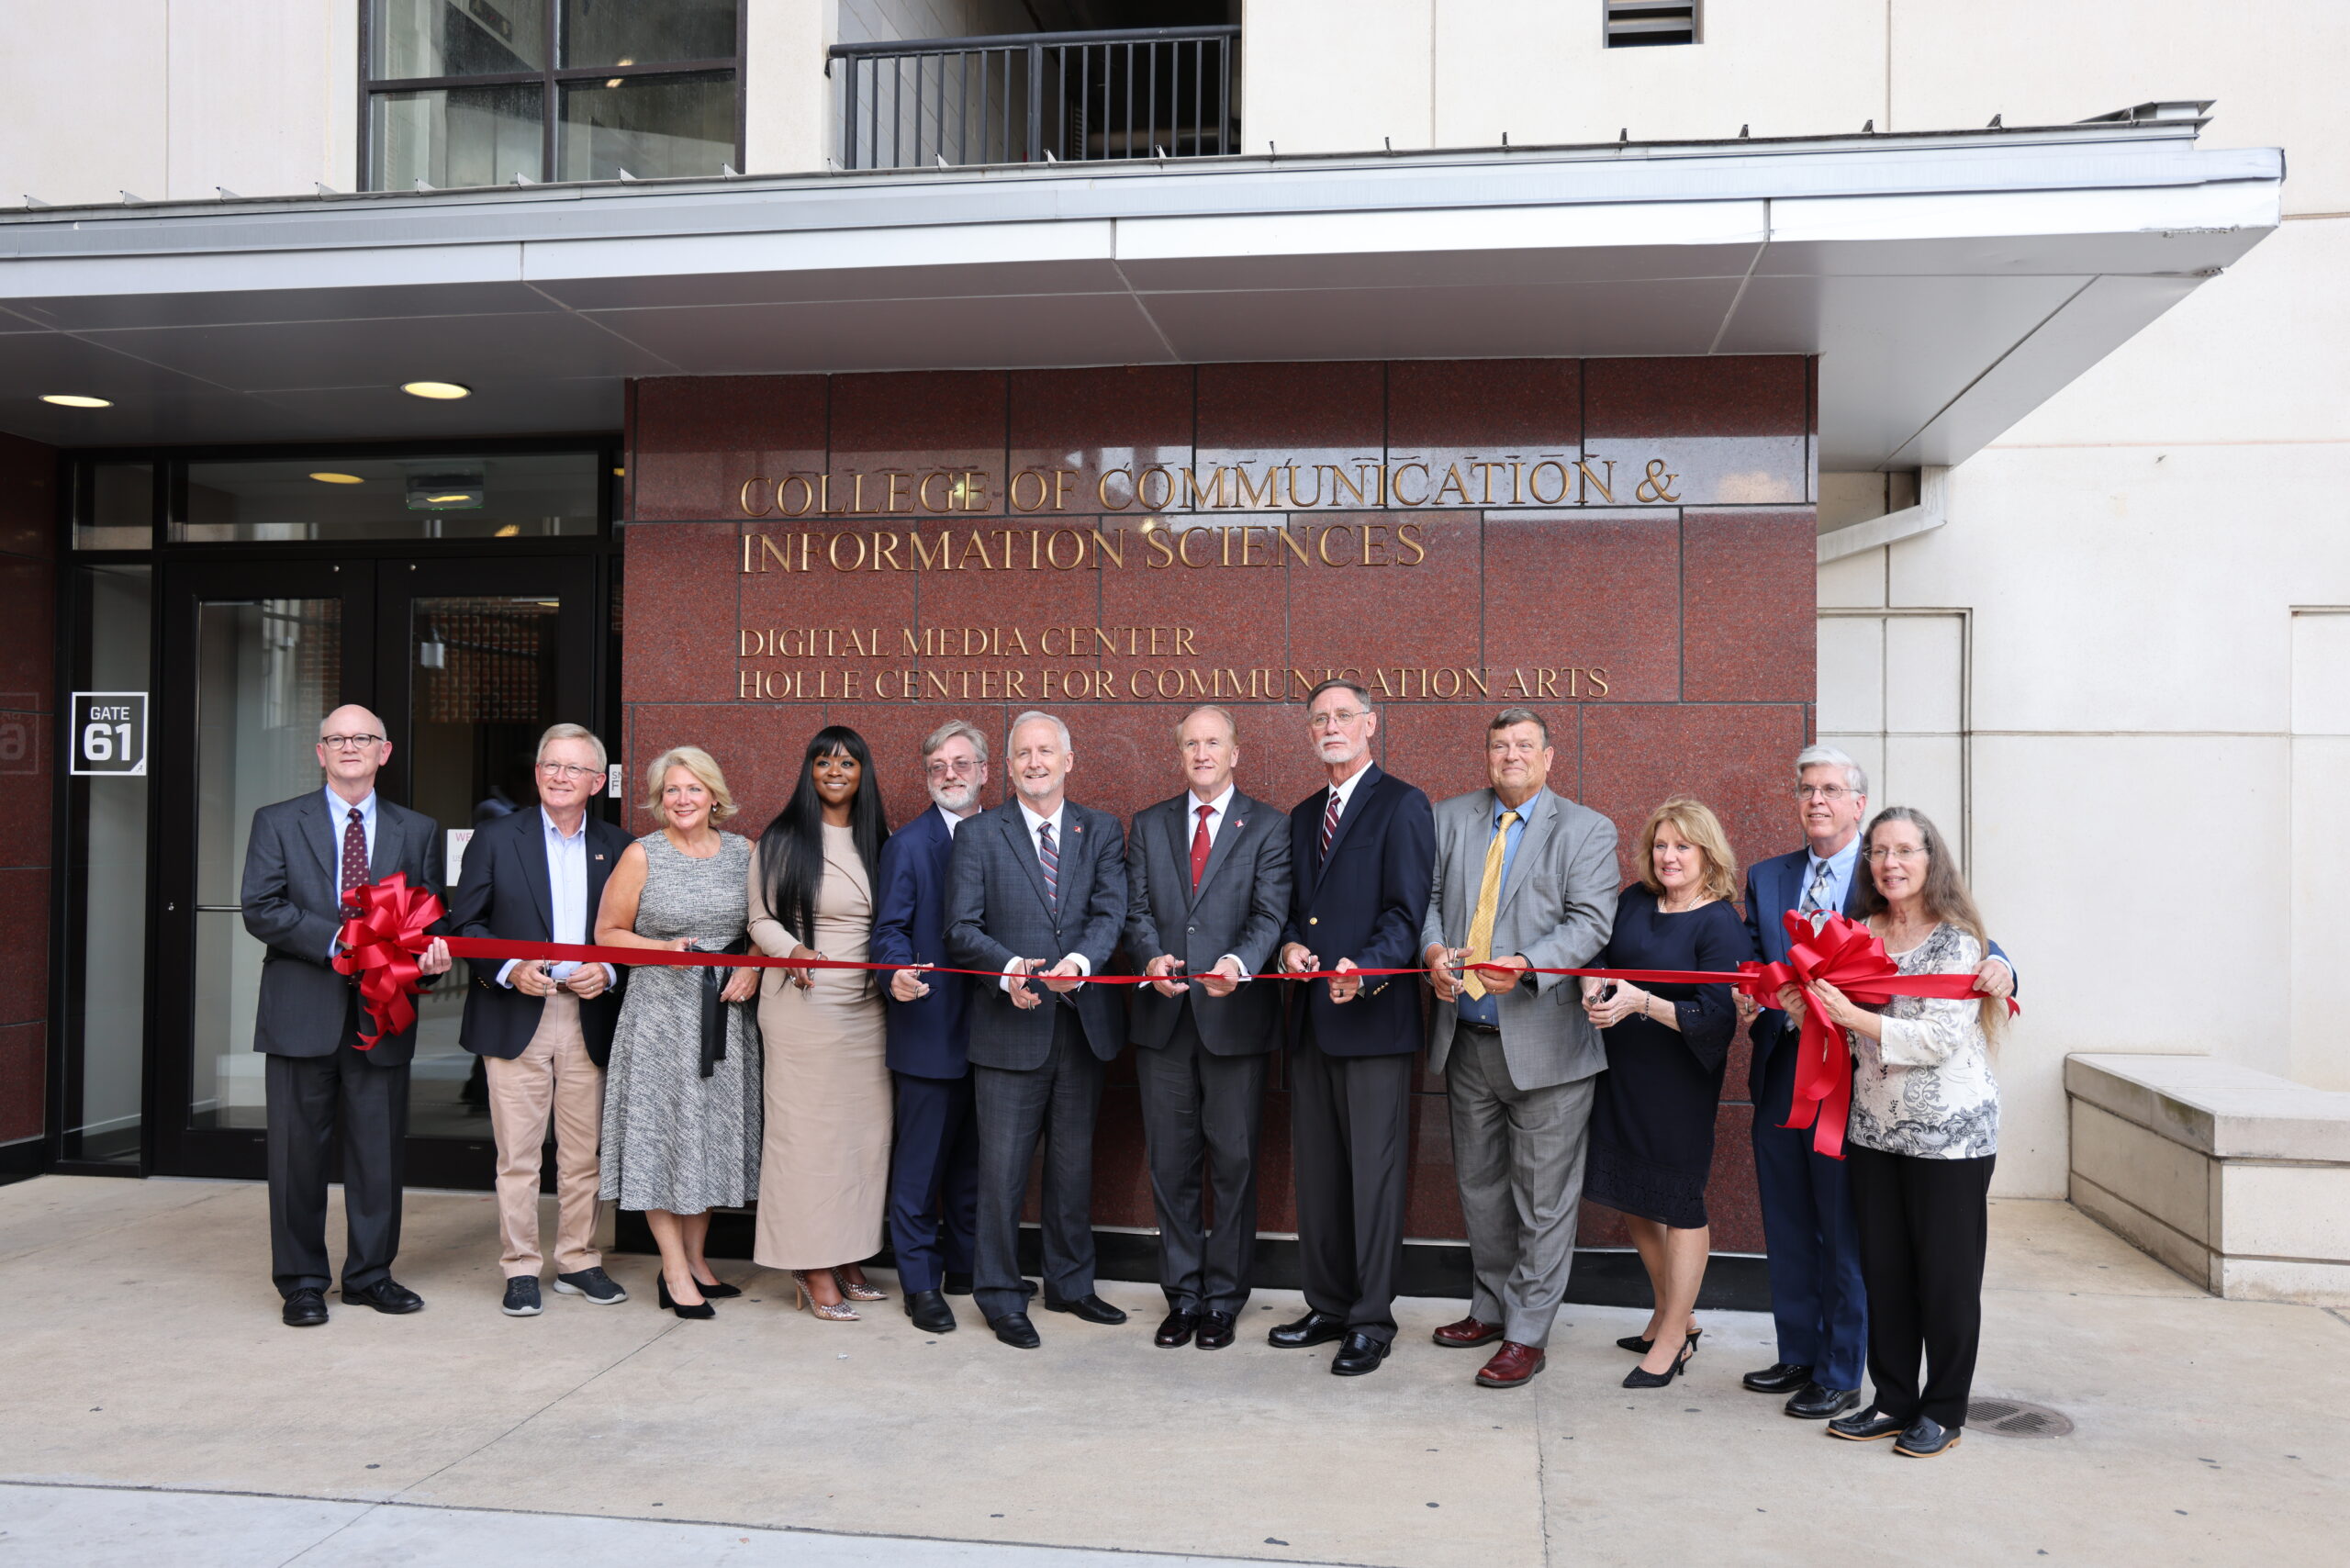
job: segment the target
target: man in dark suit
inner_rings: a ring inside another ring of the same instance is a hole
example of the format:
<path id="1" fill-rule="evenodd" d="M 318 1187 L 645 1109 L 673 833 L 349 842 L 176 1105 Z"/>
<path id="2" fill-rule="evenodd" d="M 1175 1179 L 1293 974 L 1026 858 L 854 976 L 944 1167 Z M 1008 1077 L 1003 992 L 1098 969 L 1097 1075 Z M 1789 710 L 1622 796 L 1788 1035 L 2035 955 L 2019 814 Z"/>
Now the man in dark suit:
<path id="1" fill-rule="evenodd" d="M 556 1291 L 599 1305 L 618 1305 L 628 1295 L 606 1272 L 593 1241 L 598 1207 L 603 1076 L 619 1010 L 620 973 L 608 964 L 519 960 L 473 962 L 461 1030 L 461 1044 L 484 1059 L 494 1137 L 506 1315 L 524 1317 L 541 1313 L 539 1198 L 543 1146 L 552 1114 L 557 1140 Z M 534 768 L 539 807 L 490 819 L 478 827 L 467 846 L 450 918 L 459 936 L 585 946 L 608 875 L 632 840 L 621 828 L 588 815 L 588 802 L 606 781 L 606 751 L 600 740 L 580 725 L 559 722 L 542 735 Z"/>
<path id="2" fill-rule="evenodd" d="M 978 812 L 989 767 L 986 739 L 974 725 L 957 719 L 940 726 L 923 743 L 924 782 L 934 807 L 900 828 L 883 846 L 878 863 L 870 960 L 900 967 L 887 987 L 886 1054 L 897 1092 L 887 1221 L 906 1312 L 916 1329 L 929 1333 L 950 1332 L 957 1325 L 942 1290 L 968 1294 L 972 1287 L 978 1137 L 968 1063 L 970 981 L 965 975 L 924 973 L 925 967 L 949 964 L 946 943 L 947 875 L 957 830 Z"/>
<path id="3" fill-rule="evenodd" d="M 1739 1010 L 1750 1020 L 1751 1127 L 1779 1360 L 1742 1379 L 1751 1391 L 1789 1395 L 1783 1408 L 1792 1417 L 1825 1420 L 1857 1404 L 1866 1347 L 1866 1317 L 1857 1227 L 1843 1161 L 1815 1153 L 1812 1128 L 1789 1129 L 1799 1034 L 1778 1008 L 1757 1010 L 1740 994 Z M 1744 900 L 1749 930 L 1765 964 L 1785 961 L 1790 945 L 1783 918 L 1790 910 L 1822 918 L 1838 911 L 1857 919 L 1866 867 L 1861 857 L 1860 827 L 1867 812 L 1867 776 L 1850 756 L 1832 747 L 1813 745 L 1797 755 L 1795 798 L 1807 848 L 1757 862 L 1751 869 Z M 2005 996 L 2013 988 L 2013 971 L 1997 945 L 1978 972 L 1977 990 Z"/>
<path id="4" fill-rule="evenodd" d="M 266 946 L 258 999 L 255 1049 L 266 1055 L 267 1160 L 274 1274 L 289 1327 L 325 1324 L 324 1293 L 332 1280 L 325 1240 L 329 1152 L 340 1121 L 348 1236 L 341 1289 L 345 1301 L 396 1314 L 420 1310 L 422 1299 L 389 1277 L 398 1246 L 412 1028 L 362 1049 L 360 993 L 330 963 L 339 949 L 344 892 L 400 871 L 411 886 L 440 892 L 441 839 L 433 820 L 379 799 L 375 779 L 392 752 L 381 719 L 364 708 L 345 705 L 322 721 L 316 755 L 327 778 L 323 790 L 261 808 L 252 820 L 241 891 L 243 923 Z M 419 961 L 424 974 L 436 977 L 451 966 L 445 943 L 436 936 Z"/>
<path id="5" fill-rule="evenodd" d="M 1396 1327 L 1392 1307 L 1403 1237 L 1408 1173 L 1410 1096 L 1422 1023 L 1418 986 L 1408 977 L 1348 978 L 1291 985 L 1292 1136 L 1300 1251 L 1309 1312 L 1267 1336 L 1277 1348 L 1300 1348 L 1341 1338 L 1329 1370 L 1342 1377 L 1372 1372 L 1389 1352 Z M 1435 869 L 1431 803 L 1420 790 L 1385 774 L 1370 757 L 1379 722 L 1365 688 L 1343 679 L 1315 687 L 1307 702 L 1310 738 L 1329 782 L 1291 812 L 1293 899 L 1281 961 L 1288 972 L 1409 968 L 1416 965 Z"/>
<path id="6" fill-rule="evenodd" d="M 1041 1342 L 1026 1311 L 1018 1259 L 1018 1226 L 1030 1166 L 1040 1135 L 1046 1145 L 1041 1210 L 1046 1307 L 1097 1323 L 1124 1323 L 1126 1315 L 1096 1295 L 1090 1207 L 1091 1141 L 1104 1068 L 1123 1044 L 1123 1007 L 1105 987 L 1081 984 L 1082 977 L 1105 969 L 1117 946 L 1128 905 L 1119 819 L 1066 801 L 1065 781 L 1074 764 L 1067 727 L 1052 715 L 1029 711 L 1013 722 L 1006 747 L 1015 798 L 959 828 L 950 861 L 947 948 L 957 966 L 996 972 L 1000 980 L 974 982 L 968 1052 L 979 1134 L 975 1300 L 1001 1341 L 1027 1350 Z"/>
<path id="7" fill-rule="evenodd" d="M 1160 1273 L 1169 1309 L 1154 1339 L 1161 1348 L 1228 1346 L 1249 1293 L 1256 1243 L 1257 1166 L 1267 1064 L 1281 1035 L 1280 982 L 1244 982 L 1270 964 L 1290 907 L 1290 828 L 1284 813 L 1236 790 L 1237 725 L 1226 709 L 1196 707 L 1178 724 L 1177 740 L 1188 790 L 1137 814 L 1128 846 L 1126 949 L 1155 981 L 1136 989 L 1130 1020 L 1159 1236 Z M 1203 1157 L 1214 1195 L 1214 1229 L 1207 1232 L 1202 1213 Z"/>

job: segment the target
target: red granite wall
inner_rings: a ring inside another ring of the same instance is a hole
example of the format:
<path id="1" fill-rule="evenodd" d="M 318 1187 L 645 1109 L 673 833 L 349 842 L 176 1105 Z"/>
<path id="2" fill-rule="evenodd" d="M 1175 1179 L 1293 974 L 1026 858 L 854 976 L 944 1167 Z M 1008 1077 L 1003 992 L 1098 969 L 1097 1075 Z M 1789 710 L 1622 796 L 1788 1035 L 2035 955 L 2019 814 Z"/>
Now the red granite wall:
<path id="1" fill-rule="evenodd" d="M 717 755 L 755 832 L 788 792 L 806 735 L 827 722 L 856 725 L 871 742 L 893 821 L 923 807 L 917 739 L 950 714 L 1000 736 L 1013 713 L 1035 705 L 1062 713 L 1075 737 L 1071 797 L 1125 816 L 1180 790 L 1171 731 L 1190 700 L 1223 700 L 1240 715 L 1242 788 L 1286 808 L 1317 787 L 1300 705 L 1306 685 L 1342 668 L 1384 689 L 1381 764 L 1438 799 L 1482 785 L 1484 722 L 1508 700 L 1542 709 L 1557 740 L 1553 787 L 1609 814 L 1628 837 L 1664 796 L 1692 792 L 1721 813 L 1742 859 L 1782 850 L 1794 839 L 1785 767 L 1811 732 L 1814 677 L 1813 364 L 1787 357 L 1608 361 L 1401 362 L 646 380 L 632 387 L 628 429 L 623 694 L 631 771 L 669 745 L 693 741 Z M 1097 1223 L 1151 1223 L 1131 1062 L 1114 1067 L 1097 1145 Z M 1741 1045 L 1731 1064 L 1713 1188 L 1718 1249 L 1758 1251 Z M 1417 1115 L 1411 1234 L 1460 1236 L 1440 1079 L 1428 1077 Z M 1264 1227 L 1292 1228 L 1286 1107 L 1278 1082 L 1268 1115 Z M 1592 1212 L 1586 1242 L 1620 1241 L 1612 1215 Z"/>
<path id="2" fill-rule="evenodd" d="M 0 434 L 0 1146 L 38 1138 L 44 1127 L 51 800 L 51 747 L 55 534 L 57 523 L 56 453 L 46 445 Z"/>

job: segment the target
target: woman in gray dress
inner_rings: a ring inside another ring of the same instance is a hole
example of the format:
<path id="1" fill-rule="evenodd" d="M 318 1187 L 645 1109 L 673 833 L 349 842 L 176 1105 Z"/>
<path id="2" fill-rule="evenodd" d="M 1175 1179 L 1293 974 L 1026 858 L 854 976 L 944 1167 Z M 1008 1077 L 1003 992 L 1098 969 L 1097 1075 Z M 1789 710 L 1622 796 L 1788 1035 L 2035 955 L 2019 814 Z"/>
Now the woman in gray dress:
<path id="1" fill-rule="evenodd" d="M 756 1190 L 762 1127 L 760 1044 L 755 1023 L 746 1006 L 724 1005 L 724 1052 L 707 1061 L 702 1036 L 702 969 L 642 965 L 630 971 L 608 1066 L 601 1144 L 601 1196 L 644 1214 L 662 1257 L 659 1305 L 683 1317 L 714 1317 L 709 1298 L 740 1294 L 716 1281 L 703 1255 L 711 1207 L 742 1205 Z M 718 951 L 744 938 L 751 844 L 714 826 L 736 810 L 715 761 L 700 748 L 681 745 L 655 759 L 648 772 L 646 806 L 663 824 L 625 850 L 605 884 L 595 939 L 600 945 L 681 951 Z M 720 998 L 737 1005 L 755 994 L 760 971 L 744 967 L 730 971 Z"/>

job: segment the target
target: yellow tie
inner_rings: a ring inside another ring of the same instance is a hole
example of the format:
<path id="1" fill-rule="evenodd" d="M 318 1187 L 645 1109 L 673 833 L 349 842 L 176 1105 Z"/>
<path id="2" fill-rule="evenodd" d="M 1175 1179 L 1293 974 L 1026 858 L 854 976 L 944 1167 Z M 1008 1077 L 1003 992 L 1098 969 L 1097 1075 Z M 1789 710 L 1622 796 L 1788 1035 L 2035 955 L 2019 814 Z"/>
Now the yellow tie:
<path id="1" fill-rule="evenodd" d="M 1519 819 L 1516 811 L 1505 811 L 1488 846 L 1466 949 L 1466 962 L 1472 964 L 1488 961 L 1500 890 L 1507 832 Z M 1487 991 L 1477 971 L 1472 969 L 1465 975 L 1464 989 L 1471 997 L 1482 999 Z"/>

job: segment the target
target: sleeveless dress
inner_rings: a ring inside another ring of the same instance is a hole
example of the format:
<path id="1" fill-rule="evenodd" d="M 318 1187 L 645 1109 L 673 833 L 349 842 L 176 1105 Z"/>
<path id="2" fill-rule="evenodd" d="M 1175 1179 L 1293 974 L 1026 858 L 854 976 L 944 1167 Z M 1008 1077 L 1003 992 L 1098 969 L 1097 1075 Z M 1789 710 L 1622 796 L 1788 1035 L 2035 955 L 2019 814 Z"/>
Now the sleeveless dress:
<path id="1" fill-rule="evenodd" d="M 689 1214 L 744 1204 L 756 1190 L 762 1126 L 760 1042 L 748 1004 L 728 1005 L 726 1051 L 709 1079 L 699 1076 L 701 969 L 639 965 L 629 969 L 607 1070 L 602 1132 L 602 1198 L 617 1200 L 621 1208 Z M 720 852 L 705 860 L 687 857 L 658 830 L 636 841 L 647 857 L 647 874 L 633 928 L 639 935 L 658 939 L 690 938 L 698 949 L 716 951 L 744 936 L 746 922 L 745 879 L 752 852 L 748 839 L 722 832 Z"/>
<path id="2" fill-rule="evenodd" d="M 883 1005 L 875 973 L 848 970 L 816 970 L 811 989 L 802 991 L 779 969 L 765 974 L 758 1015 L 765 1052 L 767 1115 L 754 1261 L 771 1269 L 811 1269 L 863 1261 L 879 1250 L 883 1233 L 893 1126 L 893 1085 L 887 1064 Z M 873 892 L 849 827 L 822 826 L 825 868 L 817 890 L 814 935 L 806 944 L 829 958 L 867 961 L 874 913 Z M 768 909 L 755 863 L 751 873 L 749 932 L 757 951 L 786 957 L 800 940 Z"/>

